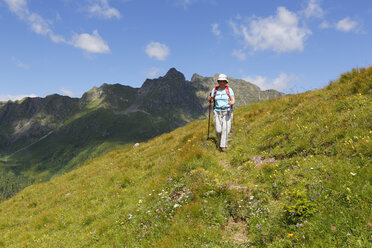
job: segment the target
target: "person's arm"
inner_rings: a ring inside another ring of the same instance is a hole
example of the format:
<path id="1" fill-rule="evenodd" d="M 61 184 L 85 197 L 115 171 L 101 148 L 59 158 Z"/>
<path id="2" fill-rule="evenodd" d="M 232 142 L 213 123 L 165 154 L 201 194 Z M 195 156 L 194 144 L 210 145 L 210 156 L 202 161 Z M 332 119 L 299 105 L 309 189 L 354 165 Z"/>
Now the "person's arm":
<path id="1" fill-rule="evenodd" d="M 230 96 L 230 100 L 229 103 L 230 105 L 234 105 L 235 103 L 235 97 L 234 96 Z"/>
<path id="2" fill-rule="evenodd" d="M 214 100 L 214 93 L 215 93 L 213 89 L 212 91 L 208 97 L 209 104 L 210 102 L 211 104 Z M 212 95 L 213 93 L 213 97 Z"/>

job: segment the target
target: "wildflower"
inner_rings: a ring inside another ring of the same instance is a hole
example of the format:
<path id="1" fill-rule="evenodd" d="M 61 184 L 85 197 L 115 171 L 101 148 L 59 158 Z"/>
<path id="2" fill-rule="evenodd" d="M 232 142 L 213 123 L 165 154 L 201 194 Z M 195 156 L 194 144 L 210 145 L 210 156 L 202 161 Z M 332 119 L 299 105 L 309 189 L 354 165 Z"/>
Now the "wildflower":
<path id="1" fill-rule="evenodd" d="M 311 186 L 311 189 L 313 189 L 313 186 Z"/>
<path id="2" fill-rule="evenodd" d="M 292 215 L 295 215 L 297 213 L 293 212 L 292 211 Z"/>
<path id="3" fill-rule="evenodd" d="M 138 200 L 140 201 L 137 203 L 141 204 L 142 202 L 142 200 Z"/>
<path id="4" fill-rule="evenodd" d="M 334 231 L 336 230 L 336 226 L 331 226 L 331 230 Z"/>
<path id="5" fill-rule="evenodd" d="M 351 175 L 354 176 L 356 175 L 356 173 L 350 172 Z"/>
<path id="6" fill-rule="evenodd" d="M 188 141 L 189 142 L 191 142 L 190 138 Z"/>
<path id="7" fill-rule="evenodd" d="M 292 233 L 289 233 L 288 236 L 289 237 L 291 238 L 293 235 Z"/>
<path id="8" fill-rule="evenodd" d="M 203 205 L 204 203 L 202 200 L 201 204 Z"/>
<path id="9" fill-rule="evenodd" d="M 175 208 L 179 207 L 181 205 L 179 204 L 175 204 L 174 207 Z"/>
<path id="10" fill-rule="evenodd" d="M 261 222 L 257 227 L 257 229 L 260 229 L 262 225 Z"/>
<path id="11" fill-rule="evenodd" d="M 250 200 L 253 200 L 254 198 L 254 196 L 250 196 Z"/>
<path id="12" fill-rule="evenodd" d="M 312 202 L 314 199 L 312 196 L 311 198 Z"/>
<path id="13" fill-rule="evenodd" d="M 367 226 L 370 227 L 372 227 L 372 223 L 368 222 Z"/>

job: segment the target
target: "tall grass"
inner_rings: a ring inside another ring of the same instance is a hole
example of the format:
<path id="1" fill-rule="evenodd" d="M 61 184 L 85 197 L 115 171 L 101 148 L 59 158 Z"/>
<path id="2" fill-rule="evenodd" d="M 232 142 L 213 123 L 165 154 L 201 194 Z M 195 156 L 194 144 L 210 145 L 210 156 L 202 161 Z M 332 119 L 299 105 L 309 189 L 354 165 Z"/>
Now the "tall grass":
<path id="1" fill-rule="evenodd" d="M 0 246 L 9 247 L 248 247 L 369 247 L 371 243 L 372 215 L 371 209 L 372 99 L 372 67 L 346 73 L 323 89 L 252 104 L 236 110 L 234 114 L 234 137 L 228 153 L 219 153 L 212 141 L 206 141 L 207 120 L 197 121 L 141 144 L 137 147 L 118 150 L 86 162 L 83 166 L 48 182 L 30 186 L 14 197 L 0 204 Z"/>

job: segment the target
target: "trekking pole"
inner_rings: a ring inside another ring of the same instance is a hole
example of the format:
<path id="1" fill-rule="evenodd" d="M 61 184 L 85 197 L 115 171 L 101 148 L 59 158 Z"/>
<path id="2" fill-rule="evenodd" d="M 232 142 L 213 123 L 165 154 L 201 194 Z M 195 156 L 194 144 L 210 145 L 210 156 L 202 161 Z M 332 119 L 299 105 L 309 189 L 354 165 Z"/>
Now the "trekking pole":
<path id="1" fill-rule="evenodd" d="M 231 110 L 230 114 L 231 122 L 231 126 L 232 138 L 232 142 L 234 138 L 233 123 L 233 113 Z"/>
<path id="2" fill-rule="evenodd" d="M 211 103 L 210 101 L 209 108 L 209 114 L 208 127 L 208 131 L 207 140 L 209 140 L 209 134 L 210 126 L 210 122 L 211 108 Z"/>
<path id="3" fill-rule="evenodd" d="M 232 142 L 234 138 L 233 123 L 233 107 L 231 104 L 230 108 L 230 112 L 231 126 L 232 140 Z"/>

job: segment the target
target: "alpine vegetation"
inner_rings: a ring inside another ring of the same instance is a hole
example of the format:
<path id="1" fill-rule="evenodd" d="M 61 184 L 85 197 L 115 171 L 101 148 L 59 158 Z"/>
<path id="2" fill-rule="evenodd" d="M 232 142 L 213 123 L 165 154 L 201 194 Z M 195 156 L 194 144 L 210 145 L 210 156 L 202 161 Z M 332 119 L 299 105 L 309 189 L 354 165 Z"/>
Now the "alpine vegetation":
<path id="1" fill-rule="evenodd" d="M 13 197 L 0 203 L 0 246 L 5 247 L 369 247 L 371 243 L 371 205 L 372 187 L 371 183 L 372 129 L 372 67 L 356 69 L 342 75 L 323 89 L 258 102 L 234 109 L 233 136 L 228 153 L 220 153 L 212 140 L 206 140 L 208 119 L 197 120 L 138 145 L 119 149 L 89 160 L 77 168 L 51 180 L 29 186 Z"/>
<path id="2" fill-rule="evenodd" d="M 204 117 L 208 107 L 206 100 L 209 90 L 216 85 L 215 77 L 205 77 L 195 74 L 190 81 L 186 80 L 184 75 L 172 67 L 165 75 L 156 79 L 147 79 L 139 89 L 119 84 L 105 84 L 91 89 L 80 98 L 72 98 L 55 94 L 42 98 L 25 98 L 19 101 L 0 102 L 0 200 L 7 199 L 25 187 L 36 182 L 44 182 L 71 170 L 88 160 L 113 150 L 131 146 L 135 143 L 148 140 L 163 133 L 169 132 L 190 122 Z M 231 78 L 232 85 L 240 90 L 239 102 L 240 106 L 250 103 L 282 96 L 283 93 L 273 90 L 262 91 L 255 85 L 245 81 Z"/>

